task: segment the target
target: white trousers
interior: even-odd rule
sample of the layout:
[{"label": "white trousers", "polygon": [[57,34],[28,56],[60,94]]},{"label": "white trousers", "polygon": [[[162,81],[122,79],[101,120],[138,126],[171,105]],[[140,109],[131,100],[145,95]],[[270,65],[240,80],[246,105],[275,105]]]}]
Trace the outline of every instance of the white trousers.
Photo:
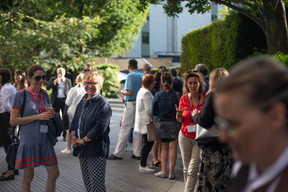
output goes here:
[{"label": "white trousers", "polygon": [[[130,101],[125,103],[125,107],[123,113],[122,124],[119,131],[118,141],[115,149],[113,153],[114,155],[118,157],[122,157],[126,147],[129,135],[131,130],[134,126],[135,118],[136,105],[136,101]],[[133,154],[140,157],[141,153],[142,143],[142,134],[133,131]]]}]

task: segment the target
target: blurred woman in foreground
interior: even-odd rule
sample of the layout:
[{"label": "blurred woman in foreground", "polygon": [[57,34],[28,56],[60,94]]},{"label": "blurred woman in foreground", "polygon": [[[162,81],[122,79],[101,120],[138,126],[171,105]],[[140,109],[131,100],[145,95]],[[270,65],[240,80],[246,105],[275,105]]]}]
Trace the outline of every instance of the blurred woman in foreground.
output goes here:
[{"label": "blurred woman in foreground", "polygon": [[234,160],[239,160],[234,166],[233,175],[233,179],[230,186],[227,191],[239,192],[262,191],[276,191],[278,192],[287,191],[288,185],[288,88],[288,71],[286,67],[275,61],[266,58],[258,57],[241,62],[230,71],[230,75],[217,89],[215,102],[216,106],[216,112],[219,117],[218,123],[221,128],[220,141],[228,143],[231,148]]}]

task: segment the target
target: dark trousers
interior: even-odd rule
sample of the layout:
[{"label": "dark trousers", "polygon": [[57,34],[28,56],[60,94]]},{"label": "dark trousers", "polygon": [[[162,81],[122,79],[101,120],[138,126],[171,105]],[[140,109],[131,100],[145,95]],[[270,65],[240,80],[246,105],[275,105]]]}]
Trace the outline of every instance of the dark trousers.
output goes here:
[{"label": "dark trousers", "polygon": [[[59,113],[61,109],[62,117],[63,117],[65,110],[64,112],[65,108],[65,102],[66,98],[57,98],[55,101],[55,102],[53,107],[55,112]],[[62,134],[63,137],[66,137],[66,131],[65,126]]]},{"label": "dark trousers", "polygon": [[142,167],[145,167],[147,164],[147,160],[150,150],[151,152],[152,146],[153,148],[154,140],[153,142],[149,142],[147,139],[147,134],[142,134],[143,142],[143,146],[141,152],[141,158],[140,163]]},{"label": "dark trousers", "polygon": [[[4,113],[0,113],[0,138],[4,147],[5,152],[7,153],[9,145],[11,144],[10,133],[11,135],[12,128],[10,124],[10,113],[6,112]],[[10,167],[8,164],[8,170],[14,170],[14,167]]]}]

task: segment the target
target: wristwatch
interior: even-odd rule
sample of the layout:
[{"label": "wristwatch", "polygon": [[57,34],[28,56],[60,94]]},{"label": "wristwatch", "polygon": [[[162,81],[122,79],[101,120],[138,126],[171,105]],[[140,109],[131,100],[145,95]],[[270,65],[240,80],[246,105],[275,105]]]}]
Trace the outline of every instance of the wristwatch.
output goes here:
[{"label": "wristwatch", "polygon": [[85,146],[87,143],[83,137],[82,141],[83,140]]}]

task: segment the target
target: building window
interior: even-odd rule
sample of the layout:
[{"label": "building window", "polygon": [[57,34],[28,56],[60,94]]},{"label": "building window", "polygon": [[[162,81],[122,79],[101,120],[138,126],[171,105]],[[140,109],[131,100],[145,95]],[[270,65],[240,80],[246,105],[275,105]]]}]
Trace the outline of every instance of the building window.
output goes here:
[{"label": "building window", "polygon": [[142,32],[142,43],[145,44],[149,44],[149,32]]}]

